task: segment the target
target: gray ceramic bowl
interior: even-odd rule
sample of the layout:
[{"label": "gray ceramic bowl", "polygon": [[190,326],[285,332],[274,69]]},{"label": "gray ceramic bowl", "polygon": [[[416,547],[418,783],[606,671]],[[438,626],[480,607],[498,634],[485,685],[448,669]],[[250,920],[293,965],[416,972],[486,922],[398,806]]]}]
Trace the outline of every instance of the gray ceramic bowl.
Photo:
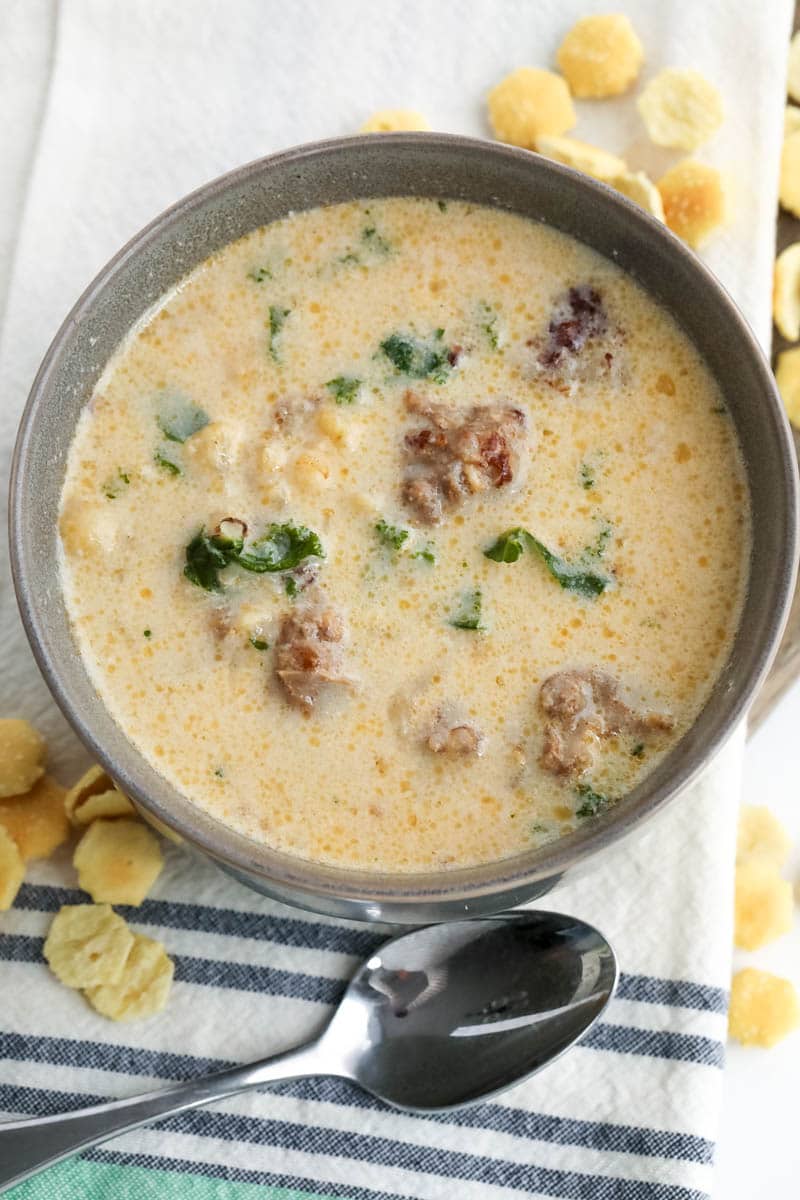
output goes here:
[{"label": "gray ceramic bowl", "polygon": [[[55,697],[80,737],[144,811],[247,884],[291,904],[353,918],[407,922],[438,920],[513,906],[544,892],[579,865],[603,869],[601,851],[642,826],[696,778],[740,720],[766,672],[780,636],[795,576],[796,466],[788,429],[767,363],[739,311],[702,263],[659,223],[609,189],[528,152],[453,136],[401,134],[350,138],[297,148],[248,165],[200,189],[155,220],[113,259],[82,296],[57,335],[36,378],[21,424],[11,483],[11,540],[14,576],[22,615],[37,661]],[[610,811],[549,846],[480,867],[410,876],[348,872],[281,855],[238,835],[195,808],[147,763],[112,719],[92,687],[73,640],[59,583],[56,548],[57,510],[68,448],[80,413],[114,348],[148,308],[183,276],[221,246],[289,212],[347,200],[392,195],[413,195],[457,198],[517,212],[572,234],[624,268],[676,317],[705,358],[722,389],[743,446],[751,494],[754,533],[749,592],[729,662],[693,728],[645,782]]]}]

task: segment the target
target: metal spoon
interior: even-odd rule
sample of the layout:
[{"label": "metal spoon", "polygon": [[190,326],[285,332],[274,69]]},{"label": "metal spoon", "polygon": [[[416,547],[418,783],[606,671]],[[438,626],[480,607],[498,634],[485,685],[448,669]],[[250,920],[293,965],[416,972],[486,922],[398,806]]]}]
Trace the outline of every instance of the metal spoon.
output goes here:
[{"label": "metal spoon", "polygon": [[317,1039],[271,1058],[139,1096],[45,1118],[0,1124],[0,1192],[69,1155],[156,1119],[278,1081],[311,1076],[336,1076],[353,1081],[381,1100],[406,1110],[433,1111],[466,1105],[496,1093],[529,1076],[562,1054],[598,1019],[614,992],[618,968],[612,947],[596,929],[576,919],[550,912],[513,912],[421,928],[395,938],[370,957],[353,978],[335,1014]]}]

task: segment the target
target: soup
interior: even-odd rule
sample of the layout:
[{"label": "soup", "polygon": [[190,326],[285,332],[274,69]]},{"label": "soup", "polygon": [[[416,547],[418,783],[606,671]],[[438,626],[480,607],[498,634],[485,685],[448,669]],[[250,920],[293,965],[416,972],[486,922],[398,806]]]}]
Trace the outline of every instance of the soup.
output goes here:
[{"label": "soup", "polygon": [[93,392],[70,449],[60,520],[63,586],[78,646],[100,696],[133,744],[194,804],[242,834],[292,855],[353,869],[414,872],[497,860],[549,841],[593,818],[645,778],[695,720],[729,653],[746,586],[750,518],[744,470],[730,416],[706,365],[673,320],[616,266],[563,234],[512,214],[452,201],[385,198],[307,211],[258,230],[213,255],[149,313],[118,350]]}]

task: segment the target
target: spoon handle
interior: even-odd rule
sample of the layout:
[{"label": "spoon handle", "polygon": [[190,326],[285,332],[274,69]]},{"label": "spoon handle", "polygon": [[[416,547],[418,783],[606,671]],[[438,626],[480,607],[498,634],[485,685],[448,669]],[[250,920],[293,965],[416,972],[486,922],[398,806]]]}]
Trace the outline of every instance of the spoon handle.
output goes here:
[{"label": "spoon handle", "polygon": [[325,1073],[326,1064],[318,1051],[318,1043],[312,1042],[254,1064],[236,1067],[200,1079],[183,1082],[169,1088],[85,1108],[69,1113],[28,1120],[0,1123],[0,1193],[50,1165],[113,1137],[158,1119],[219,1100],[250,1088],[294,1078]]}]

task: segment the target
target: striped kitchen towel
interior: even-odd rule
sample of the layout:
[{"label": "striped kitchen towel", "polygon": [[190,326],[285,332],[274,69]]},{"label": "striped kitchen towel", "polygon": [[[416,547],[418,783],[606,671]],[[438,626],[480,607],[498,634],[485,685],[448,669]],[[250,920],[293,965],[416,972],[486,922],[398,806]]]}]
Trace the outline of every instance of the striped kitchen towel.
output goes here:
[{"label": "striped kitchen towel", "polygon": [[[623,970],[619,993],[600,1024],[565,1059],[493,1102],[443,1116],[421,1118],[389,1110],[336,1080],[309,1080],[235,1098],[122,1137],[15,1188],[14,1200],[246,1200],[341,1197],[357,1200],[509,1200],[513,1196],[608,1200],[697,1200],[710,1194],[722,1075],[731,935],[731,870],[741,754],[740,735],[701,782],[637,840],[611,851],[582,879],[558,890],[545,904],[587,918],[614,940]],[[10,140],[0,226],[0,288],[13,250],[0,353],[0,494],[19,410],[46,344],[80,289],[125,239],[170,201],[221,171],[292,143],[354,130],[377,106],[419,106],[438,129],[485,134],[481,96],[508,70],[524,63],[547,66],[563,33],[580,16],[607,8],[605,0],[293,0],[189,0],[168,6],[153,0],[6,0],[0,8],[0,100]],[[41,960],[42,938],[57,907],[78,897],[67,857],[36,865],[11,912],[0,915],[0,1112],[13,1115],[57,1112],[269,1054],[313,1034],[326,1019],[354,965],[381,941],[386,931],[298,913],[249,893],[187,853],[170,845],[166,869],[150,899],[127,915],[136,928],[163,939],[176,961],[176,985],[165,1013],[131,1026],[108,1023],[53,978]],[[705,156],[735,177],[735,219],[706,255],[766,341],[789,0],[649,3],[620,0],[646,45],[648,75],[666,65],[694,66],[716,82],[724,95],[728,120]],[[69,782],[85,760],[34,669],[16,613],[0,547],[1,713],[28,716],[47,733],[55,772]],[[676,158],[646,145],[633,98],[580,107],[579,134],[658,172]]]},{"label": "striped kitchen towel", "polygon": [[[353,1200],[408,1198],[481,1200],[543,1195],[585,1200],[697,1200],[708,1194],[723,1061],[730,929],[720,864],[729,862],[741,746],[727,750],[708,777],[643,839],[611,853],[596,874],[560,890],[551,902],[583,917],[597,919],[618,949],[623,970],[618,992],[603,1020],[565,1059],[491,1103],[428,1118],[390,1110],[341,1081],[324,1079],[290,1083],[172,1118],[117,1140],[13,1189],[14,1200],[126,1199],[158,1194],[203,1200],[345,1196]],[[122,910],[135,928],[164,940],[176,962],[176,983],[166,1012],[140,1024],[116,1025],[98,1018],[78,993],[63,988],[41,962],[42,937],[60,904],[80,902],[81,893],[64,888],[68,862],[41,863],[3,921],[0,942],[4,999],[0,1019],[0,1111],[33,1115],[64,1110],[254,1059],[311,1036],[325,1021],[356,964],[384,940],[389,931],[307,915],[250,894],[186,852],[169,846],[167,868],[153,895],[137,909]],[[699,812],[705,847],[694,847]]]}]

